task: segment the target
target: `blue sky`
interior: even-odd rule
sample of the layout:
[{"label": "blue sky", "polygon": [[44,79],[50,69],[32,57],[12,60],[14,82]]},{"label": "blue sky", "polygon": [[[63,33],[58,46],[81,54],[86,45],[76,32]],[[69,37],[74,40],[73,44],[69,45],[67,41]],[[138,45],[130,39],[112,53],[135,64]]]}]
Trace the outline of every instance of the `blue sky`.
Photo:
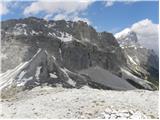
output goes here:
[{"label": "blue sky", "polygon": [[107,7],[104,6],[100,3],[98,2],[92,5],[88,12],[90,15],[88,16],[95,25],[98,26],[98,30],[108,30],[113,32],[127,27],[132,25],[134,23],[147,18],[151,20],[155,23],[158,23],[158,2],[140,2],[128,3],[128,4],[121,2],[114,3],[114,5]]},{"label": "blue sky", "polygon": [[[31,7],[32,4],[37,1],[24,2],[19,2],[13,1],[15,2],[7,2],[2,5],[5,6],[7,10],[8,11],[4,13],[2,12],[1,16],[2,20],[4,20],[16,18],[22,18],[30,16],[33,16],[43,18],[47,16],[47,15],[50,16],[46,19],[57,19],[63,18],[69,20],[75,19],[75,20],[79,19],[86,20],[99,31],[108,31],[114,33],[118,32],[123,29],[130,26],[135,23],[142,20],[147,19],[151,20],[153,23],[158,24],[159,20],[158,19],[158,1],[153,1],[147,2],[143,1],[133,2],[110,2],[110,4],[106,2],[102,1],[91,2],[84,5],[78,5],[74,4],[72,5],[73,9],[73,11],[70,9],[66,7],[65,9],[60,7],[63,7],[63,5],[59,5],[59,8],[52,9],[54,8],[52,7],[51,6],[51,10],[47,8],[41,8],[34,10]],[[30,10],[30,14],[29,12],[27,12],[27,16],[24,12],[28,6],[29,7],[31,8],[26,10]]]}]

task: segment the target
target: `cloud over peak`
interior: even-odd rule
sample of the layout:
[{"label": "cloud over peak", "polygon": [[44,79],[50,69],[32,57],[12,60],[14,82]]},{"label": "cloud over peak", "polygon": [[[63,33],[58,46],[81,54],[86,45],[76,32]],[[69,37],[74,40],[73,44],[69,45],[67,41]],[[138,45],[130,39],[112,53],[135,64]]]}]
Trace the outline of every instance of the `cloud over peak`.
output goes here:
[{"label": "cloud over peak", "polygon": [[137,36],[139,40],[140,44],[147,48],[152,49],[158,54],[159,52],[159,37],[158,39],[159,33],[158,35],[159,31],[158,26],[159,26],[158,24],[154,24],[151,20],[147,19],[140,21],[132,25],[131,29],[138,34],[137,35]]},{"label": "cloud over peak", "polygon": [[[158,27],[159,25],[154,23],[150,20],[149,19],[145,19],[140,21],[139,21],[133,24],[129,29],[130,30],[136,33],[138,38],[138,42],[144,47],[149,49],[153,49],[156,53],[158,56],[159,52],[159,37],[158,39],[159,33],[158,35],[159,31]],[[119,33],[115,34],[118,35],[118,34]]]},{"label": "cloud over peak", "polygon": [[88,19],[86,18],[82,18],[81,19],[80,14],[87,9],[92,2],[91,0],[87,1],[81,0],[80,1],[76,0],[67,1],[61,0],[55,1],[57,0],[53,1],[49,0],[46,1],[42,0],[37,0],[39,1],[32,2],[31,5],[27,6],[24,10],[23,14],[27,16],[29,15],[38,14],[41,12],[47,13],[46,14],[44,18],[46,19],[51,18],[53,18],[55,20],[65,19],[66,20],[76,20],[80,19],[85,21],[89,23],[90,23]]},{"label": "cloud over peak", "polygon": [[8,13],[9,12],[9,8],[8,10],[6,3],[2,2],[0,2],[0,15],[4,15]]},{"label": "cloud over peak", "polygon": [[53,19],[54,20],[65,20],[70,21],[68,20],[76,21],[80,21],[78,20],[83,21],[90,25],[92,23],[86,18],[80,17],[76,15],[69,15],[69,16],[66,14],[58,14],[54,16]]}]

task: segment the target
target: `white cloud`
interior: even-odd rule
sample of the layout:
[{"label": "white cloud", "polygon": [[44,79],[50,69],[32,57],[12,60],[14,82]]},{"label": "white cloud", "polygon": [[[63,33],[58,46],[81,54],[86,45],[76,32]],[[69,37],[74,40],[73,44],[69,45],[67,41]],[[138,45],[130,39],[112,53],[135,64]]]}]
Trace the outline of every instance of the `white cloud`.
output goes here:
[{"label": "white cloud", "polygon": [[9,9],[8,9],[6,4],[3,2],[4,3],[0,2],[0,15],[4,15],[8,13],[9,11]]},{"label": "white cloud", "polygon": [[27,16],[30,15],[37,14],[41,12],[43,12],[47,14],[44,17],[44,19],[54,18],[52,19],[57,20],[62,20],[60,19],[68,20],[77,21],[79,20],[87,22],[89,25],[90,23],[90,21],[86,18],[80,17],[81,15],[88,7],[93,1],[89,0],[88,1],[76,0],[72,0],[68,1],[60,0],[53,1],[49,0],[39,0],[34,2],[29,6],[27,6],[24,10],[23,14]]},{"label": "white cloud", "polygon": [[90,25],[92,23],[86,18],[84,18],[76,16],[76,17],[73,18],[73,21],[83,21]]},{"label": "white cloud", "polygon": [[114,3],[114,1],[105,1],[105,6],[108,7],[113,5]]},{"label": "white cloud", "polygon": [[54,14],[52,13],[57,13],[57,12],[61,13],[65,13],[67,14],[76,12],[80,12],[86,10],[91,3],[91,1],[77,1],[79,0],[65,1],[60,0],[58,1],[51,1],[39,0],[35,2],[34,2],[29,6],[25,8],[24,13],[25,15],[36,14],[40,12],[45,12],[50,14],[50,13]]},{"label": "white cloud", "polygon": [[138,0],[105,0],[104,3],[106,7],[109,7],[114,5],[116,1],[117,2],[123,2],[125,4],[130,4],[136,2]]},{"label": "white cloud", "polygon": [[159,52],[158,53],[159,49],[159,41],[158,34],[159,36],[158,31],[158,24],[154,24],[151,20],[147,19],[140,21],[136,23],[131,26],[131,30],[137,33],[137,36],[139,40],[139,43],[143,46],[147,48],[152,49],[158,54]]},{"label": "white cloud", "polygon": [[88,23],[86,24],[91,24],[91,23],[87,18],[83,18],[78,16],[75,14],[71,15],[63,14],[58,14],[56,15],[55,15],[53,19],[56,20],[65,20],[78,21],[83,21]]},{"label": "white cloud", "polygon": [[63,14],[57,14],[56,17],[55,15],[53,19],[56,20],[64,20],[62,19],[66,20],[69,20],[69,16],[68,18],[67,15]]},{"label": "white cloud", "polygon": [[48,20],[49,18],[53,17],[53,14],[48,14],[44,16],[44,19]]}]

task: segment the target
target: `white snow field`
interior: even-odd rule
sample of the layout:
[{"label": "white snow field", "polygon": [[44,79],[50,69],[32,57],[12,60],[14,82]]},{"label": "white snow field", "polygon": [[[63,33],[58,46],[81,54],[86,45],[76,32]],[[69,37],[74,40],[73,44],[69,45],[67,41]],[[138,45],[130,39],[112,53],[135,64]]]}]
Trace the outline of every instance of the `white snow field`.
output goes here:
[{"label": "white snow field", "polygon": [[6,99],[1,99],[0,103],[2,108],[1,115],[0,113],[1,118],[90,118],[113,119],[128,118],[131,119],[149,119],[153,118],[158,119],[158,91],[137,90],[123,91],[101,90],[90,88],[86,86],[80,89],[68,89],[60,87],[54,87],[56,88],[49,87],[43,86],[45,87],[37,87],[29,91],[25,91],[18,93],[14,96],[10,98]]}]

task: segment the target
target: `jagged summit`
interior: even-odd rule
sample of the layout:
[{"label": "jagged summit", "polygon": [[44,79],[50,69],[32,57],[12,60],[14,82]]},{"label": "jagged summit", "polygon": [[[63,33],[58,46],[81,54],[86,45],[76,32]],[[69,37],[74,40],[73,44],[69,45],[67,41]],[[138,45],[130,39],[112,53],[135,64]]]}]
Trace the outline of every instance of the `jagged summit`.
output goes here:
[{"label": "jagged summit", "polygon": [[141,44],[138,43],[138,39],[136,33],[129,28],[127,28],[121,31],[122,32],[117,33],[114,35],[121,47],[130,47],[128,46],[135,47],[143,47],[139,45]]},{"label": "jagged summit", "polygon": [[132,32],[130,28],[126,28],[120,32],[115,34],[115,37],[118,38],[122,36],[125,36],[131,33]]}]

